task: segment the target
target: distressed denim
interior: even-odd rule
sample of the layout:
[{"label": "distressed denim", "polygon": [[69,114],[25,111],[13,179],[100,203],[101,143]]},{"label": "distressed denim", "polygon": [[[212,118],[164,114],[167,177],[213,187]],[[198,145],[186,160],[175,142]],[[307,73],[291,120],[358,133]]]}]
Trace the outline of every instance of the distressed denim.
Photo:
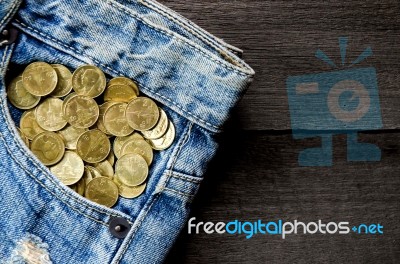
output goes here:
[{"label": "distressed denim", "polygon": [[[158,263],[162,262],[186,222],[192,200],[198,189],[208,163],[217,150],[216,136],[220,133],[232,109],[237,103],[252,80],[254,73],[251,68],[235,55],[236,49],[208,33],[186,19],[156,2],[149,0],[16,0],[0,0],[0,30],[12,26],[18,30],[18,39],[12,44],[0,46],[0,263]],[[59,181],[27,148],[18,135],[15,123],[19,122],[21,112],[7,103],[6,94],[6,83],[32,61],[64,64],[72,70],[84,64],[96,65],[106,73],[107,77],[125,76],[137,81],[142,93],[154,99],[167,114],[176,127],[176,138],[171,148],[156,153],[149,174],[147,187],[144,194],[136,199],[120,199],[114,208],[110,209],[94,203],[80,196]],[[110,221],[115,218],[126,219],[130,225],[129,233],[123,238],[115,238],[109,230]]]}]

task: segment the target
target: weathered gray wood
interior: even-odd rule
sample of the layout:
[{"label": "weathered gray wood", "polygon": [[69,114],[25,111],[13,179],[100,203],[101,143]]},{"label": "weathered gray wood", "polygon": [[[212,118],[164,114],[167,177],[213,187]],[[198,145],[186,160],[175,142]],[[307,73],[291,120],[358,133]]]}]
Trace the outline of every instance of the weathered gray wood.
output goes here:
[{"label": "weathered gray wood", "polygon": [[219,154],[211,166],[194,204],[192,215],[199,221],[229,221],[237,219],[244,221],[275,221],[279,219],[290,221],[297,219],[301,221],[348,221],[353,224],[362,223],[381,223],[384,227],[384,235],[293,235],[284,240],[277,236],[257,235],[248,240],[241,236],[208,234],[188,235],[185,229],[166,263],[400,263],[400,229],[399,225],[400,213],[400,169],[397,164],[400,159],[400,133],[365,134],[359,135],[363,142],[375,143],[381,148],[383,153],[381,162],[346,162],[345,136],[334,137],[334,165],[330,167],[299,167],[297,163],[297,153],[306,146],[318,146],[319,139],[293,140],[290,134],[270,134],[263,132],[239,132],[228,135]]},{"label": "weathered gray wood", "polygon": [[372,66],[377,69],[384,129],[400,128],[399,82],[400,64],[400,2],[395,0],[378,1],[374,0],[336,1],[294,1],[290,0],[272,1],[239,1],[223,0],[215,1],[205,0],[196,2],[190,1],[160,1],[187,17],[224,40],[245,50],[244,59],[257,71],[256,79],[239,106],[238,111],[243,129],[269,129],[278,130],[290,128],[290,120],[285,83],[287,76],[331,71],[331,68],[313,56],[318,47],[323,50],[336,62],[340,61],[338,37],[349,36],[348,60],[356,58],[364,48],[371,45],[374,55],[358,65],[359,67]]}]

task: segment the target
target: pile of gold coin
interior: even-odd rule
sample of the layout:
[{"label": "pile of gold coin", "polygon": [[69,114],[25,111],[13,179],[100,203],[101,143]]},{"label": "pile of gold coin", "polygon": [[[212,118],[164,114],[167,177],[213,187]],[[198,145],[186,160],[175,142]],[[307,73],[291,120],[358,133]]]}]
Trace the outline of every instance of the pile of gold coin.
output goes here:
[{"label": "pile of gold coin", "polygon": [[172,144],[175,137],[175,128],[163,110],[150,98],[139,96],[139,89],[136,83],[126,77],[116,77],[107,82],[104,74],[97,66],[87,65],[81,66],[72,73],[64,65],[35,62],[26,67],[22,74],[11,81],[7,88],[7,92],[10,103],[20,109],[26,110],[21,116],[19,131],[22,139],[42,163],[50,168],[51,172],[63,183],[90,200],[108,207],[115,205],[119,197],[136,198],[144,192],[150,166],[153,160],[153,150],[164,150]]}]

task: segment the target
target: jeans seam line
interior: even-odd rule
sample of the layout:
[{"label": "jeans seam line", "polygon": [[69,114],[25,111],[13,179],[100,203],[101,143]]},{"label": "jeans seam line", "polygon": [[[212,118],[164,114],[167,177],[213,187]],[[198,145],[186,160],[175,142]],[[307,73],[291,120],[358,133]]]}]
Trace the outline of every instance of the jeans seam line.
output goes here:
[{"label": "jeans seam line", "polygon": [[183,176],[176,175],[174,171],[171,172],[171,177],[177,178],[179,179],[193,183],[201,183],[201,179],[196,180],[194,179],[187,178]]},{"label": "jeans seam line", "polygon": [[158,200],[161,195],[158,194],[153,196],[152,197],[151,201],[148,207],[143,213],[144,214],[141,218],[139,222],[137,222],[137,226],[135,228],[132,232],[131,236],[128,241],[125,247],[121,253],[116,260],[116,263],[119,263],[129,247],[131,243],[134,238],[137,231],[140,227],[144,221],[152,207],[155,202],[158,201]]},{"label": "jeans seam line", "polygon": [[173,156],[172,158],[172,162],[171,163],[170,168],[167,173],[167,177],[165,181],[164,185],[161,189],[162,192],[164,190],[169,187],[166,187],[172,176],[173,169],[176,163],[178,157],[181,152],[182,148],[184,145],[191,132],[191,131],[193,124],[194,123],[190,122],[189,123],[186,127],[183,135],[181,136],[183,137],[176,149],[176,151]]},{"label": "jeans seam line", "polygon": [[0,26],[1,25],[9,18],[10,14],[12,14],[14,12],[14,8],[20,3],[19,1],[15,1],[8,12],[7,13],[0,22]]},{"label": "jeans seam line", "polygon": [[149,27],[159,32],[171,37],[199,52],[206,57],[225,68],[233,71],[238,74],[242,76],[250,77],[252,75],[250,74],[244,73],[234,68],[233,67],[219,61],[197,47],[195,45],[188,42],[183,39],[184,37],[179,35],[177,36],[168,32],[165,30],[161,28],[155,26],[146,21],[141,17],[137,15],[133,14],[123,6],[119,6],[111,0],[106,3],[112,6],[125,13],[131,17],[140,21],[145,24]]},{"label": "jeans seam line", "polygon": [[182,196],[187,197],[194,197],[195,195],[182,192],[178,191],[177,190],[166,187],[165,188],[164,186],[163,191],[169,191]]},{"label": "jeans seam line", "polygon": [[[194,36],[201,40],[202,41],[208,46],[212,48],[214,48],[218,51],[221,52],[225,49],[230,50],[226,47],[222,47],[224,46],[216,41],[213,41],[207,39],[207,37],[196,31],[198,31],[202,32],[198,29],[194,29],[195,25],[184,25],[186,24],[180,20],[182,19],[173,14],[168,13],[167,10],[160,9],[162,8],[156,5],[158,4],[156,3],[151,2],[153,1],[141,0],[140,3],[156,12],[162,16],[175,23],[176,23],[182,27]],[[240,62],[240,61],[235,58],[231,56],[228,56],[231,58],[242,66],[247,67]],[[203,32],[201,33],[205,34],[207,33]]]},{"label": "jeans seam line", "polygon": [[[16,23],[22,27],[32,31],[51,41],[53,41],[58,44],[70,50],[88,58],[119,76],[123,75],[122,73],[113,69],[91,56],[83,53],[75,48],[71,47],[66,44],[43,33],[35,29],[16,19]],[[151,94],[156,95],[166,100],[173,105],[180,109],[180,110],[196,119],[198,121],[206,126],[210,126],[214,129],[219,130],[220,128],[219,127],[204,120],[191,112],[186,110],[180,105],[176,103],[171,99],[157,92],[153,91],[146,86],[142,83],[136,80],[135,80],[142,88],[144,90]]]},{"label": "jeans seam line", "polygon": [[5,70],[5,63],[7,56],[9,46],[7,45],[4,50],[4,52],[2,58],[1,64],[2,68],[2,70]]},{"label": "jeans seam line", "polygon": [[173,169],[176,163],[178,157],[186,140],[188,137],[190,135],[193,124],[192,122],[189,122],[186,129],[187,129],[184,133],[182,140],[179,144],[176,152],[172,158],[171,166],[170,167],[169,172],[168,176],[169,175],[168,179],[171,177]]},{"label": "jeans seam line", "polygon": [[[143,222],[147,216],[153,205],[159,198],[161,195],[171,175],[167,174],[167,178],[163,184],[165,186],[161,187],[160,192],[156,193],[157,194],[152,195],[151,201],[148,207],[143,213],[144,214],[141,218],[139,222],[137,222],[137,225],[134,231],[132,231],[132,234],[128,241],[126,246],[118,257],[115,263],[119,263],[129,246],[135,235],[140,226]],[[180,148],[182,144],[185,140],[185,138],[191,129],[193,123],[189,121],[189,125],[186,126],[190,128],[184,132],[183,138],[184,137],[177,148],[177,153],[175,153],[173,157],[174,161],[175,161],[177,156],[180,151]],[[135,221],[135,222],[138,221],[138,217]]]}]

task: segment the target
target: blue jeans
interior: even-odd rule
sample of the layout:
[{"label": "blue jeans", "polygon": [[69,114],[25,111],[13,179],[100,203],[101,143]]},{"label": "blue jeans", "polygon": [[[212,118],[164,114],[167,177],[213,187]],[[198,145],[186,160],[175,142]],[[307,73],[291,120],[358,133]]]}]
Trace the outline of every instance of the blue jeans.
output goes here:
[{"label": "blue jeans", "polygon": [[[0,263],[35,263],[33,259],[40,258],[42,263],[157,263],[162,262],[186,221],[192,200],[198,189],[208,163],[217,150],[216,137],[230,113],[252,80],[254,71],[234,54],[235,48],[216,38],[174,12],[151,0],[24,0],[1,0],[0,5],[0,31],[11,26],[18,30],[18,38],[13,44],[3,44],[0,49]],[[145,193],[137,199],[120,199],[114,208],[110,209],[89,201],[62,184],[27,148],[18,135],[15,124],[19,122],[21,112],[9,105],[6,100],[5,83],[33,61],[64,64],[72,70],[83,64],[92,64],[98,66],[110,77],[122,75],[135,80],[143,93],[157,101],[176,126],[176,140],[169,149],[156,153],[150,172]],[[118,238],[111,230],[115,223],[121,223],[127,232]]]}]

